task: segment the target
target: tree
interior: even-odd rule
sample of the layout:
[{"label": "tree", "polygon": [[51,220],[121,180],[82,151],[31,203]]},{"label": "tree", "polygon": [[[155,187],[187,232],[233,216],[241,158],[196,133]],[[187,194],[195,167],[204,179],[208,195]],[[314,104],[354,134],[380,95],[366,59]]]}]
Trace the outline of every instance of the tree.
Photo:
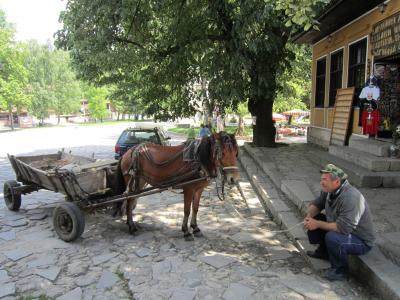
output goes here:
[{"label": "tree", "polygon": [[68,2],[66,10],[61,16],[64,26],[63,30],[58,32],[56,42],[59,47],[70,50],[80,78],[100,84],[107,84],[120,82],[130,83],[145,105],[145,111],[159,119],[173,118],[192,115],[200,109],[201,93],[195,91],[194,86],[205,77],[209,83],[208,88],[212,104],[220,108],[235,107],[241,102],[248,100],[249,111],[257,118],[257,123],[253,130],[253,142],[259,146],[273,146],[275,142],[272,120],[272,108],[278,86],[277,76],[287,67],[293,55],[286,46],[293,28],[293,23],[308,27],[312,25],[312,9],[324,0],[301,0],[301,7],[295,1],[255,0],[178,1],[174,0],[157,1],[121,0],[105,1],[76,0]]},{"label": "tree", "polygon": [[98,119],[102,122],[105,117],[106,117],[108,112],[106,108],[108,92],[106,88],[102,88],[96,87],[92,85],[88,85],[85,89],[84,96],[88,101],[89,111],[92,118],[96,120]]},{"label": "tree", "polygon": [[55,100],[52,107],[56,114],[58,118],[58,123],[60,123],[60,115],[65,114],[69,114],[78,112],[80,108],[81,93],[79,81],[77,81],[76,76],[70,66],[70,61],[69,54],[66,52],[58,50],[52,51],[52,59],[54,59],[54,67],[55,65],[53,87],[55,96]]},{"label": "tree", "polygon": [[18,112],[29,104],[30,99],[26,91],[27,85],[27,73],[23,63],[23,53],[18,45],[16,45],[13,41],[14,32],[11,25],[6,22],[4,12],[0,10],[0,109],[8,111],[10,123],[12,131],[14,128],[13,111],[16,110]]},{"label": "tree", "polygon": [[224,111],[227,113],[233,113],[237,115],[238,117],[238,127],[236,133],[236,135],[241,136],[243,136],[245,132],[244,129],[245,129],[244,118],[245,116],[249,114],[249,112],[247,106],[248,106],[247,102],[243,102],[245,103],[240,103],[234,110],[230,108],[229,108]]},{"label": "tree", "polygon": [[278,90],[276,98],[274,102],[274,111],[281,112],[297,108],[305,110],[309,105],[309,97],[311,93],[311,48],[307,45],[287,45],[295,55],[294,58],[290,63],[290,68],[281,73],[279,77],[279,80],[282,84]]},{"label": "tree", "polygon": [[79,100],[81,94],[79,84],[70,65],[70,59],[68,53],[59,50],[55,50],[51,44],[44,45],[40,45],[35,41],[31,41],[24,45],[25,53],[25,65],[28,71],[29,84],[29,88],[32,99],[30,109],[33,115],[39,119],[43,125],[44,119],[48,117],[51,111],[54,111],[58,117],[58,122],[60,122],[60,115],[72,113],[78,111],[80,105]]},{"label": "tree", "polygon": [[54,61],[52,58],[51,52],[47,46],[41,46],[35,41],[31,41],[25,45],[25,53],[26,51],[25,65],[28,71],[29,90],[31,95],[31,103],[30,110],[32,114],[40,120],[40,124],[43,124],[45,118],[49,117],[49,113],[55,102],[55,97],[54,84],[55,80],[54,76],[55,68]]}]

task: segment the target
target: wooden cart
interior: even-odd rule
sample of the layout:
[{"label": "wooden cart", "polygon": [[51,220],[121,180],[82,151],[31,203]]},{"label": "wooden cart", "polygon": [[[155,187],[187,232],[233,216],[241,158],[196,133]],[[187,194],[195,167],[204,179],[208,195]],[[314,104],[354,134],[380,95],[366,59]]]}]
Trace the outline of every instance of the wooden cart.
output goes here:
[{"label": "wooden cart", "polygon": [[204,177],[176,184],[174,186],[168,185],[151,186],[140,191],[115,196],[111,188],[113,175],[117,168],[118,160],[99,160],[60,152],[54,154],[31,156],[19,156],[7,155],[16,175],[16,180],[9,180],[4,183],[4,199],[9,210],[18,211],[21,205],[21,195],[44,189],[64,194],[67,200],[59,204],[55,207],[53,214],[53,223],[55,231],[61,239],[68,242],[77,239],[83,233],[85,225],[83,210],[89,211],[99,207],[105,207],[132,198],[136,198],[161,192],[173,188],[180,188],[187,184],[206,179]]}]

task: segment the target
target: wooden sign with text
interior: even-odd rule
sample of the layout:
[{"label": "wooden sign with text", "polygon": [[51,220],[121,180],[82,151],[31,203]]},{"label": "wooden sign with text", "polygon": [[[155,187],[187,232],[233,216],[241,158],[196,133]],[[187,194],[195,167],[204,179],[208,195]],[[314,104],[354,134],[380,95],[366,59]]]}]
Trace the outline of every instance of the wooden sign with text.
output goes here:
[{"label": "wooden sign with text", "polygon": [[375,24],[373,27],[370,38],[371,42],[371,47],[372,55],[377,56],[388,56],[400,52],[400,12],[399,12]]}]

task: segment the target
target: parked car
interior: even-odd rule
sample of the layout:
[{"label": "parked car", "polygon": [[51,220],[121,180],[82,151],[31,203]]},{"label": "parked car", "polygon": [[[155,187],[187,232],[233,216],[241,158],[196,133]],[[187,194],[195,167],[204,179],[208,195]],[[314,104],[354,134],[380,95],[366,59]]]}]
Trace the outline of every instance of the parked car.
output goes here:
[{"label": "parked car", "polygon": [[115,146],[115,159],[120,159],[130,148],[135,147],[142,143],[146,142],[158,144],[163,145],[169,145],[169,139],[170,139],[160,127],[146,128],[138,127],[140,128],[128,128],[123,131],[120,136]]}]

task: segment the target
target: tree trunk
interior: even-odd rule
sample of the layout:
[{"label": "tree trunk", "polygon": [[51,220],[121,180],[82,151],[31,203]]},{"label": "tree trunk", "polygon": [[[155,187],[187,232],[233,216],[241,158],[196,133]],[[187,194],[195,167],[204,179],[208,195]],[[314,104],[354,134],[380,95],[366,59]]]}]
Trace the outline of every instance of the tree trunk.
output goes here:
[{"label": "tree trunk", "polygon": [[10,126],[11,130],[14,130],[14,121],[13,117],[12,108],[9,108],[9,116]]},{"label": "tree trunk", "polygon": [[239,116],[238,125],[238,129],[236,135],[240,136],[244,136],[244,121],[243,116]]},{"label": "tree trunk", "polygon": [[256,123],[253,127],[253,144],[258,147],[275,147],[275,129],[274,125],[272,121],[272,113],[273,103],[272,99],[267,99],[257,99],[252,105],[252,116],[256,116]]},{"label": "tree trunk", "polygon": [[60,122],[60,114],[57,115],[58,121],[57,123],[59,126]]}]

